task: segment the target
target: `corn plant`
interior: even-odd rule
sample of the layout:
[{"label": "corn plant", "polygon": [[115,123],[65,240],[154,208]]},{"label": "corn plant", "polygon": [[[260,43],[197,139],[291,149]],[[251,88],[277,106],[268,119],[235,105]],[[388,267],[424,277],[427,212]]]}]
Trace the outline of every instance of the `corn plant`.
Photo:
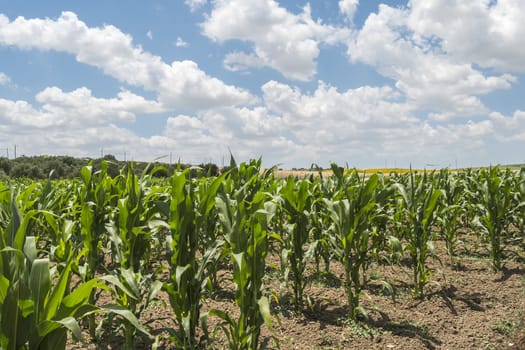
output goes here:
[{"label": "corn plant", "polygon": [[145,178],[138,179],[130,163],[125,178],[121,173],[123,185],[121,188],[117,188],[118,194],[118,209],[115,214],[115,218],[109,226],[110,230],[109,238],[112,242],[116,256],[117,263],[124,269],[130,269],[135,272],[140,271],[143,260],[147,258],[147,254],[150,247],[150,242],[151,230],[149,230],[147,225],[149,220],[145,200],[145,195],[143,185]]},{"label": "corn plant", "polygon": [[455,265],[455,258],[458,242],[458,232],[460,221],[459,219],[466,205],[465,200],[463,182],[456,176],[451,175],[447,169],[443,169],[439,174],[438,181],[438,185],[443,193],[443,206],[440,207],[437,217],[437,223],[440,229],[440,234],[445,242],[445,248],[448,255],[450,264]]},{"label": "corn plant", "polygon": [[[158,215],[153,202],[156,197],[155,193],[151,194],[146,193],[151,174],[147,174],[147,167],[139,180],[135,174],[132,163],[127,167],[125,176],[121,173],[120,177],[116,179],[118,197],[118,205],[114,220],[110,224],[106,225],[118,266],[111,275],[102,277],[114,286],[112,290],[118,305],[130,311],[137,319],[155,297],[162,286],[161,282],[155,279],[155,274],[150,265],[145,263],[148,259],[152,244],[152,239],[156,226],[150,224]],[[122,318],[125,337],[125,349],[135,349],[134,339],[138,329],[128,319]]]},{"label": "corn plant", "polygon": [[30,210],[26,213],[21,213],[16,203],[16,195],[12,194],[11,208],[0,210],[9,216],[8,224],[0,233],[0,349],[65,349],[68,332],[71,332],[75,339],[83,340],[78,320],[98,310],[88,302],[92,290],[101,284],[95,279],[88,281],[77,286],[73,292],[68,294],[72,271],[72,259],[68,259],[67,265],[51,268],[48,258],[38,258],[36,246],[36,237],[28,235],[31,225],[39,211]]},{"label": "corn plant", "polygon": [[198,227],[202,224],[201,220],[213,209],[215,201],[215,193],[223,180],[223,177],[216,178],[209,189],[210,195],[201,194],[200,201],[195,200],[195,184],[190,178],[190,169],[183,172],[177,172],[172,176],[171,199],[168,216],[168,225],[171,232],[170,267],[170,280],[163,286],[169,296],[170,303],[175,314],[179,327],[178,331],[173,338],[179,348],[195,348],[200,344],[196,337],[196,331],[200,318],[200,310],[205,289],[209,283],[208,268],[216,263],[217,259],[220,254],[219,249],[223,242],[218,240],[211,245],[201,257],[197,255],[200,240]]},{"label": "corn plant", "polygon": [[333,223],[333,235],[331,240],[336,258],[343,264],[345,271],[344,285],[348,304],[348,315],[351,320],[357,320],[358,314],[365,314],[364,310],[359,305],[359,299],[364,282],[362,280],[364,271],[369,261],[369,253],[371,249],[371,232],[370,221],[375,213],[376,203],[375,197],[379,182],[379,177],[376,173],[369,178],[360,178],[356,171],[345,177],[342,169],[333,164],[332,169],[341,187],[339,197],[333,200],[325,199],[326,205]]},{"label": "corn plant", "polygon": [[312,226],[312,235],[313,243],[311,246],[311,254],[313,254],[316,265],[316,270],[317,276],[321,276],[320,263],[322,259],[324,266],[324,273],[329,274],[330,272],[330,263],[334,257],[334,253],[330,242],[331,234],[330,227],[332,224],[330,213],[325,210],[325,199],[333,199],[339,194],[341,186],[338,180],[332,176],[325,178],[322,175],[322,171],[319,174],[319,180],[315,189],[317,200],[313,203],[315,210],[311,212],[313,225]]},{"label": "corn plant", "polygon": [[[311,183],[307,179],[296,181],[290,177],[280,191],[280,195],[277,199],[286,214],[287,230],[278,237],[282,246],[281,253],[284,261],[288,259],[288,266],[292,273],[293,280],[294,304],[297,310],[301,310],[303,306],[303,294],[306,283],[304,273],[306,266],[306,246],[310,237],[310,221],[312,206],[315,199],[310,191]],[[285,273],[284,279],[287,280],[288,273]]]},{"label": "corn plant", "polygon": [[477,207],[479,212],[477,220],[479,227],[483,230],[483,234],[489,245],[489,251],[493,270],[497,271],[501,270],[504,264],[505,234],[512,217],[525,203],[514,205],[512,198],[513,185],[508,172],[504,174],[496,167],[492,167],[487,170],[485,169],[481,171],[480,176],[481,186],[478,195],[479,200]]},{"label": "corn plant", "polygon": [[83,271],[86,279],[91,279],[102,265],[103,261],[103,248],[106,247],[109,239],[106,227],[116,203],[111,201],[119,197],[111,192],[112,180],[107,173],[107,165],[104,160],[99,171],[94,172],[92,163],[82,168],[81,173],[82,186],[79,199],[80,213],[80,220],[81,232],[84,249],[82,253],[86,258],[86,265]]},{"label": "corn plant", "polygon": [[267,298],[262,295],[263,281],[265,270],[265,259],[269,249],[268,240],[267,225],[274,215],[276,206],[261,189],[270,172],[259,175],[260,161],[241,165],[233,170],[225,188],[232,188],[232,182],[239,182],[243,184],[232,193],[220,192],[216,198],[221,225],[233,265],[233,278],[236,285],[236,293],[235,300],[240,312],[239,318],[235,320],[226,312],[219,310],[213,310],[209,313],[219,317],[224,321],[220,326],[225,330],[231,349],[259,349],[260,326],[264,323],[271,326],[269,303]]},{"label": "corn plant", "polygon": [[436,217],[439,201],[442,195],[442,191],[434,188],[434,185],[426,172],[421,176],[417,178],[412,171],[409,174],[409,181],[407,185],[400,183],[394,184],[398,192],[399,197],[398,208],[400,221],[396,222],[404,238],[408,241],[406,249],[408,250],[412,262],[414,291],[415,296],[423,299],[424,293],[424,288],[427,283],[430,276],[430,272],[426,266],[427,254],[432,253],[431,234],[431,229]]},{"label": "corn plant", "polygon": [[516,187],[515,201],[516,205],[520,205],[519,209],[514,216],[514,220],[513,221],[516,226],[519,230],[519,235],[522,239],[525,239],[525,205],[520,204],[525,202],[525,168],[521,168],[518,175],[516,178],[515,189]]},{"label": "corn plant", "polygon": [[[195,219],[195,228],[199,238],[198,242],[199,244],[198,249],[200,256],[206,256],[209,252],[210,247],[215,247],[219,248],[218,242],[224,242],[220,234],[218,212],[216,205],[215,199],[219,190],[224,185],[224,180],[228,173],[227,172],[216,178],[201,177],[196,180],[194,195],[196,204]],[[222,267],[225,260],[226,250],[220,249],[211,249],[217,255],[213,257],[214,263],[207,264],[206,269],[206,274],[210,279],[212,291],[219,288],[219,281],[217,276],[218,270]]]},{"label": "corn plant", "polygon": [[120,316],[120,322],[123,328],[125,339],[124,349],[131,350],[136,348],[135,338],[139,332],[149,337],[149,334],[143,326],[139,323],[138,319],[143,311],[147,308],[156,297],[162,286],[162,282],[155,280],[153,273],[146,275],[140,272],[135,272],[130,268],[127,269],[119,268],[112,274],[100,277],[101,280],[108,282],[111,287],[112,294],[116,299],[117,305],[105,305],[102,309],[108,313],[109,322],[111,325],[115,316]]},{"label": "corn plant", "polygon": [[[80,198],[80,225],[83,247],[84,247],[78,258],[85,256],[86,262],[81,271],[84,280],[89,280],[95,277],[95,274],[102,265],[103,259],[103,248],[106,244],[108,240],[106,227],[108,216],[107,204],[109,200],[108,196],[111,179],[107,174],[107,169],[106,162],[102,161],[100,171],[93,173],[92,163],[82,168],[81,173],[82,184]],[[94,316],[88,317],[91,338],[95,338],[95,334],[96,326]],[[95,295],[93,290],[90,297],[90,304],[95,304]]]}]

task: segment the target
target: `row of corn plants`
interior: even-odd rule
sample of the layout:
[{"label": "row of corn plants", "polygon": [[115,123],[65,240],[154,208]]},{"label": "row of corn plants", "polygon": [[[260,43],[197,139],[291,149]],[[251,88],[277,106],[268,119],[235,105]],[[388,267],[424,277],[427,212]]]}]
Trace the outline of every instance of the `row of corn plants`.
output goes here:
[{"label": "row of corn plants", "polygon": [[[167,297],[176,325],[165,339],[176,348],[191,349],[212,346],[215,337],[225,337],[231,349],[258,349],[277,337],[261,337],[263,324],[272,331],[272,300],[282,303],[287,295],[296,312],[302,312],[310,302],[305,292],[310,279],[308,265],[314,265],[317,276],[330,272],[332,262],[340,263],[345,272],[342,282],[347,298],[348,318],[355,321],[367,312],[360,304],[361,294],[369,282],[368,270],[372,263],[409,264],[413,297],[423,298],[432,274],[427,260],[433,258],[434,241],[443,239],[450,265],[460,264],[463,234],[472,234],[484,246],[492,268],[498,272],[513,253],[520,257],[520,250],[510,249],[522,245],[525,226],[525,170],[518,172],[496,167],[481,170],[393,173],[387,176],[349,171],[332,164],[332,176],[274,179],[271,169],[263,171],[261,158],[237,165],[232,158],[229,170],[220,176],[209,177],[193,169],[177,170],[167,182],[154,177],[161,167],[136,174],[131,163],[115,177],[108,176],[106,162],[96,169],[90,164],[83,168],[78,180],[33,182],[21,180],[0,184],[0,349],[65,349],[68,337],[78,341],[98,341],[120,335],[124,338],[122,348],[135,349],[140,339],[153,344],[149,320],[140,322],[143,312],[163,293]],[[237,309],[234,314],[218,309],[203,309],[205,299],[212,299],[226,285],[234,286],[233,301]],[[267,293],[267,258],[272,253],[280,259],[279,280],[286,290],[279,295]],[[231,271],[230,284],[224,282],[224,270]],[[101,304],[101,294],[109,295],[112,302]],[[210,317],[215,319],[212,329],[208,327]]]}]

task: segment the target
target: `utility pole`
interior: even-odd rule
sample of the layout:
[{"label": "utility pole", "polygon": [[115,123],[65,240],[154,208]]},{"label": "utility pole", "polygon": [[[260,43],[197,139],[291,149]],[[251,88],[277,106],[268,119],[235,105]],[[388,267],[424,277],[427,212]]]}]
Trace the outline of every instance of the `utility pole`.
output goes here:
[{"label": "utility pole", "polygon": [[126,151],[124,151],[124,162],[126,162]]},{"label": "utility pole", "polygon": [[101,156],[99,157],[103,158],[103,148],[101,148]]},{"label": "utility pole", "polygon": [[16,154],[17,148],[15,143],[14,148],[14,159],[16,159],[17,155]]},{"label": "utility pole", "polygon": [[171,167],[172,163],[172,152],[170,152],[170,159],[169,164]]}]

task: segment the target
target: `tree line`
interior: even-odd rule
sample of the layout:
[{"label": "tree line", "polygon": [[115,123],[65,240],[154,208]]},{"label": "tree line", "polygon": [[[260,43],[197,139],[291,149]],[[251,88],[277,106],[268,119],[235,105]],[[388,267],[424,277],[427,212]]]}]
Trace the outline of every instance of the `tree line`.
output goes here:
[{"label": "tree line", "polygon": [[[45,179],[50,177],[54,179],[68,179],[79,177],[81,168],[91,161],[94,169],[99,169],[100,165],[103,160],[107,161],[108,170],[108,174],[113,177],[119,174],[121,169],[125,168],[131,162],[117,160],[112,154],[108,154],[101,158],[78,158],[70,156],[50,156],[46,155],[34,156],[23,156],[13,159],[9,159],[5,157],[0,157],[0,180],[10,178],[18,178]],[[174,170],[180,167],[181,169],[192,168],[191,172],[195,176],[202,174],[211,176],[215,176],[220,173],[220,169],[216,164],[210,163],[200,164],[194,167],[190,164],[171,164],[159,162],[133,162],[133,169],[139,174],[143,172],[146,168],[151,169],[161,166],[161,169],[157,168],[154,174],[157,177],[167,177],[172,176]]]}]

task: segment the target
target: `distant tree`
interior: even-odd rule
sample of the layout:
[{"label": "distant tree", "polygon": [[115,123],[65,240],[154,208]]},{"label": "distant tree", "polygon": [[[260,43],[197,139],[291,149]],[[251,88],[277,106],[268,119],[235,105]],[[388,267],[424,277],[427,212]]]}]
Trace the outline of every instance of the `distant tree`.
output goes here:
[{"label": "distant tree", "polygon": [[11,166],[11,164],[8,158],[4,157],[0,157],[0,170],[2,170],[7,176],[10,172]]},{"label": "distant tree", "polygon": [[207,176],[215,176],[219,175],[219,167],[215,164],[211,163],[207,163],[205,164],[200,164],[199,167],[200,167],[204,170],[202,170],[202,175]]}]

